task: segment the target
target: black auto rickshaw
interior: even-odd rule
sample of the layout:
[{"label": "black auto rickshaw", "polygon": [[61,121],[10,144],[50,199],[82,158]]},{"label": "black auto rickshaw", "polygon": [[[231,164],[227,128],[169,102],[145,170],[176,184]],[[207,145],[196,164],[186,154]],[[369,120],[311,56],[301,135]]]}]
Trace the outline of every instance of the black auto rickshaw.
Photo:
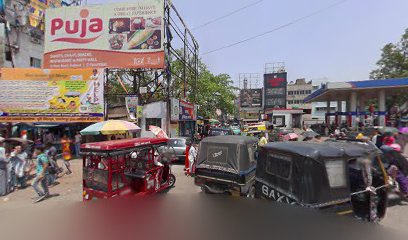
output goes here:
[{"label": "black auto rickshaw", "polygon": [[[366,143],[334,142],[317,143],[297,142],[284,142],[280,143],[270,143],[260,148],[256,172],[255,193],[256,198],[273,200],[279,202],[332,211],[342,215],[354,213],[357,217],[369,220],[370,209],[374,209],[371,202],[375,202],[376,214],[377,219],[382,219],[385,215],[387,204],[387,176],[382,164],[379,150],[372,145]],[[371,172],[370,192],[364,178],[367,172]],[[369,161],[369,171],[364,170],[359,162]]]},{"label": "black auto rickshaw", "polygon": [[254,196],[254,186],[256,165],[257,145],[257,139],[252,137],[240,136],[218,136],[204,139],[201,143],[196,164],[196,171],[195,184],[201,187],[205,193],[229,193],[233,195],[250,196]]}]

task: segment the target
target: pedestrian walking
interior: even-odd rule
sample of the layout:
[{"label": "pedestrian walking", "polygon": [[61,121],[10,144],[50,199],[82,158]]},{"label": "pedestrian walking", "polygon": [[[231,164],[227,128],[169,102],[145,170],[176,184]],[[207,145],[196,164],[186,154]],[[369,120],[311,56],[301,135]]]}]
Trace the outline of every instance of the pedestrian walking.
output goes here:
[{"label": "pedestrian walking", "polygon": [[265,133],[261,133],[261,137],[258,143],[258,146],[263,146],[267,144],[268,142],[267,138],[266,137]]},{"label": "pedestrian walking", "polygon": [[190,174],[193,174],[193,167],[197,157],[198,152],[197,149],[197,145],[195,141],[193,140],[192,139],[192,143],[188,153],[189,167]]},{"label": "pedestrian walking", "polygon": [[[33,181],[32,183],[32,187],[33,187],[38,196],[35,201],[35,202],[39,202],[43,200],[49,196],[48,183],[48,177],[47,179],[49,162],[47,155],[44,152],[44,148],[42,147],[36,147],[34,153],[33,157],[37,158],[36,163],[36,176]],[[43,190],[42,190],[38,187],[40,183]]]},{"label": "pedestrian walking", "polygon": [[26,152],[24,152],[21,145],[17,145],[14,149],[14,150],[10,155],[10,159],[12,163],[14,170],[15,175],[13,175],[14,177],[15,188],[24,188],[26,187],[25,168],[27,163],[28,155]]},{"label": "pedestrian walking", "polygon": [[4,140],[6,140],[2,137],[0,137],[0,161],[6,161],[6,151],[4,147]]},{"label": "pedestrian walking", "polygon": [[45,144],[50,143],[52,143],[53,144],[55,140],[54,134],[51,132],[46,132],[44,141]]},{"label": "pedestrian walking", "polygon": [[58,176],[59,175],[57,174],[61,172],[59,167],[57,163],[57,150],[51,143],[47,143],[45,147],[45,153],[47,156],[49,161],[48,176],[48,183],[50,186],[59,184],[56,180]]},{"label": "pedestrian walking", "polygon": [[61,140],[62,152],[63,156],[64,164],[67,169],[67,175],[71,174],[72,172],[70,166],[70,161],[72,157],[71,152],[71,143],[72,141],[68,138],[67,134],[66,136],[65,134]]},{"label": "pedestrian walking", "polygon": [[79,158],[80,156],[80,146],[82,141],[82,137],[79,131],[77,131],[75,136],[75,140],[74,142],[75,146],[75,150],[76,158]]}]

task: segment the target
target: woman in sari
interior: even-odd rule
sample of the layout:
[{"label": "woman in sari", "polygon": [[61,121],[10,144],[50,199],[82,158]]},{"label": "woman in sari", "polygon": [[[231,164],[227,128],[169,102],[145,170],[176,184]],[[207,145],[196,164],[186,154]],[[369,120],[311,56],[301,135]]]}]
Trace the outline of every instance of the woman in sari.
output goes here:
[{"label": "woman in sari", "polygon": [[71,150],[71,145],[72,141],[66,136],[68,135],[64,135],[62,139],[61,140],[62,153],[65,167],[67,168],[67,175],[71,174],[72,172],[70,168],[70,161],[72,157]]}]

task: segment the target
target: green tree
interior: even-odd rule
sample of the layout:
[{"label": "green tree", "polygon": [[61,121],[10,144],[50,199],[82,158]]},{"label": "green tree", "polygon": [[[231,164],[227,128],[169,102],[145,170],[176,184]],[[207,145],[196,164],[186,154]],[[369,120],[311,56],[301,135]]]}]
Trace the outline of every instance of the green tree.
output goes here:
[{"label": "green tree", "polygon": [[[235,97],[234,92],[233,82],[228,74],[220,74],[216,75],[212,73],[201,59],[198,59],[198,76],[196,81],[196,72],[194,67],[195,60],[193,56],[188,56],[186,60],[180,59],[172,59],[171,66],[172,81],[171,88],[171,96],[180,99],[184,99],[184,90],[186,93],[186,100],[200,106],[198,113],[201,116],[205,118],[211,118],[215,117],[217,108],[221,110],[223,114],[230,114],[234,113],[234,101]],[[184,70],[184,65],[186,62],[188,66]],[[184,50],[177,50],[181,54]],[[186,81],[184,81],[184,76],[185,74]]]},{"label": "green tree", "polygon": [[383,47],[381,57],[377,64],[378,68],[370,73],[370,79],[380,79],[397,78],[408,77],[408,27],[402,36],[400,41],[396,44],[390,43],[387,44]]},{"label": "green tree", "polygon": [[[370,74],[370,79],[382,79],[399,78],[403,78],[408,77],[408,28],[407,28],[401,38],[399,42],[395,43],[387,43],[382,49],[381,59],[377,63],[377,69],[373,70]],[[395,104],[400,105],[408,101],[408,94],[401,92],[397,95],[399,96],[394,98],[387,101],[387,108]]]}]

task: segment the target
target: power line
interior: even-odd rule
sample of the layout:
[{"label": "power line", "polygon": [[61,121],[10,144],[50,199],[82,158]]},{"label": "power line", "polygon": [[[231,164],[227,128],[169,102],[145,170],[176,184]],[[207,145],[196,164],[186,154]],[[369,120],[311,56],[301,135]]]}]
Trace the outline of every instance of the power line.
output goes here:
[{"label": "power line", "polygon": [[303,16],[285,24],[279,26],[273,29],[257,35],[248,38],[216,49],[204,53],[201,55],[205,55],[235,46],[260,37],[267,35],[271,33],[287,27],[293,25],[306,19],[314,16],[320,14],[320,13],[335,7],[349,0],[342,0],[334,3],[326,7],[322,8],[307,15]]},{"label": "power line", "polygon": [[214,19],[207,22],[194,28],[192,28],[192,30],[196,30],[200,28],[204,27],[218,21],[228,17],[237,13],[248,8],[258,4],[265,1],[266,0],[260,0],[256,2],[255,2],[240,8],[231,12],[227,14]]}]

